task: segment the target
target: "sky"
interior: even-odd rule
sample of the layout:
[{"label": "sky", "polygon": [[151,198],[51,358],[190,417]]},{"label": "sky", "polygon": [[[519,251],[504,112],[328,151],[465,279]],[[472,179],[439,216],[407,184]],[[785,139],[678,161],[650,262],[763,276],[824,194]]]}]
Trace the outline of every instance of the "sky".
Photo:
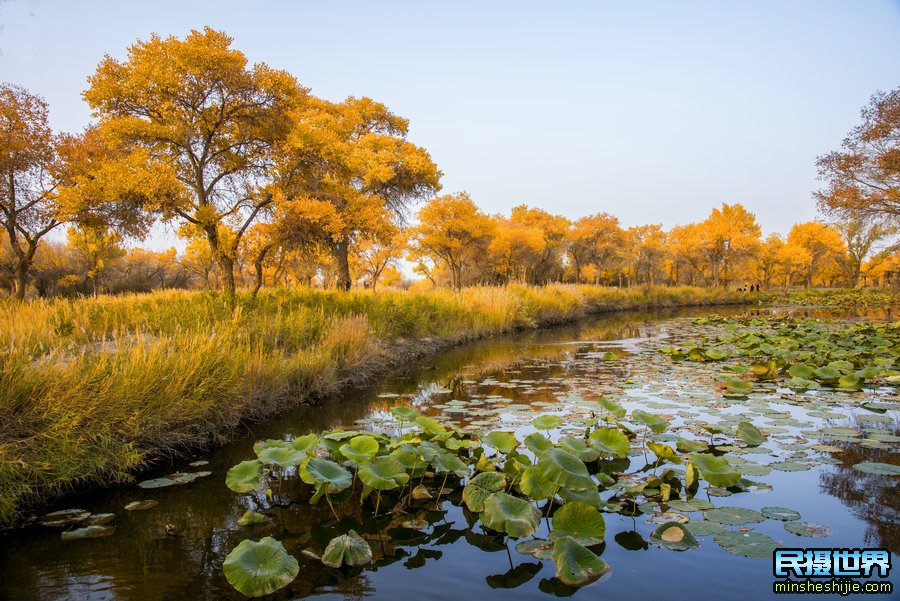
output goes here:
[{"label": "sky", "polygon": [[[787,232],[793,223],[818,217],[811,195],[817,187],[815,157],[835,149],[859,119],[859,111],[875,91],[900,87],[900,0],[644,2],[394,2],[273,2],[0,0],[0,80],[24,86],[48,100],[54,129],[77,132],[91,120],[82,96],[87,79],[105,54],[122,59],[130,45],[153,34],[181,36],[206,25],[227,32],[249,59],[291,72],[315,94],[332,100],[369,95],[410,121],[410,140],[426,148],[443,172],[443,192],[467,191],[484,211],[501,214],[522,203],[574,218],[600,211],[616,214],[625,226],[659,222],[666,227],[705,219],[714,205],[739,202],[755,213],[764,232]],[[166,248],[174,239],[166,230],[157,230],[147,245]]]}]

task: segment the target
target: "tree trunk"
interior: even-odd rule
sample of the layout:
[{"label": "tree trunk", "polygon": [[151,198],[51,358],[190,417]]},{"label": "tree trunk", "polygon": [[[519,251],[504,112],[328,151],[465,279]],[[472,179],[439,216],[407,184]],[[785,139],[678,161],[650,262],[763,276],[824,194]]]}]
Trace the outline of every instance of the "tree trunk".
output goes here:
[{"label": "tree trunk", "polygon": [[24,300],[28,281],[27,275],[30,266],[28,260],[20,260],[16,262],[14,271],[15,285],[15,295],[18,300]]},{"label": "tree trunk", "polygon": [[255,275],[255,284],[252,293],[252,298],[255,300],[259,291],[263,284],[263,264],[266,256],[271,247],[266,245],[260,252],[254,261]]},{"label": "tree trunk", "polygon": [[234,272],[234,260],[220,253],[218,262],[222,271],[223,279],[222,283],[229,309],[229,310],[234,311],[236,304],[236,290]]},{"label": "tree trunk", "polygon": [[349,246],[348,241],[344,240],[333,245],[333,253],[337,263],[337,268],[338,272],[336,286],[337,288],[345,291],[350,290],[352,284],[349,266]]}]

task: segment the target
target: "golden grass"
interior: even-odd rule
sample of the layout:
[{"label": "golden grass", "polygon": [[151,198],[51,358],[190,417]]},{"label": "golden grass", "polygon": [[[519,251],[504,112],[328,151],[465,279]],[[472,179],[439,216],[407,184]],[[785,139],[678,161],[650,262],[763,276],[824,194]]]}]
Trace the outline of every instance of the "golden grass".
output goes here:
[{"label": "golden grass", "polygon": [[594,286],[554,285],[544,287],[478,287],[455,292],[439,289],[418,293],[389,290],[377,291],[263,290],[255,301],[244,294],[232,315],[217,292],[164,291],[151,294],[78,300],[0,301],[0,524],[15,519],[28,504],[40,503],[82,485],[125,481],[151,457],[224,439],[243,420],[261,419],[296,403],[332,392],[346,383],[383,370],[390,350],[430,349],[507,331],[569,321],[592,312],[747,301],[747,296],[693,288],[645,288],[621,290]]}]

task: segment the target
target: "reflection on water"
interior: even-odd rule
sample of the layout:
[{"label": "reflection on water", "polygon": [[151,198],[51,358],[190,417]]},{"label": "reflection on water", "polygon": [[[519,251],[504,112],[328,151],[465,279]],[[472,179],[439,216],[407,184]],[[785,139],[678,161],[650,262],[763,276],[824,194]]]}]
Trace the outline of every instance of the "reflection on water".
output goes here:
[{"label": "reflection on water", "polygon": [[[0,599],[239,599],[221,574],[222,559],[245,537],[277,536],[301,563],[300,577],[273,598],[290,599],[316,594],[327,598],[456,599],[463,597],[500,599],[543,598],[550,596],[650,598],[686,598],[697,593],[695,578],[647,578],[647,574],[687,574],[704,566],[704,587],[725,598],[770,596],[771,562],[729,555],[706,537],[698,550],[677,554],[647,544],[652,527],[643,516],[606,515],[607,533],[603,557],[613,568],[611,578],[576,591],[553,579],[553,565],[516,553],[503,537],[483,531],[461,506],[458,490],[446,502],[424,506],[411,514],[370,517],[349,494],[332,498],[340,520],[335,520],[327,504],[308,505],[309,489],[288,478],[276,499],[291,500],[275,507],[272,522],[249,532],[236,524],[247,509],[258,509],[255,497],[235,495],[224,486],[224,473],[234,464],[251,456],[254,440],[298,435],[336,427],[394,428],[388,421],[391,406],[410,403],[426,414],[450,416],[462,424],[488,427],[499,420],[520,432],[533,415],[609,395],[629,407],[672,413],[674,424],[686,424],[705,411],[712,415],[748,410],[683,388],[684,381],[707,382],[694,366],[673,367],[653,353],[638,354],[650,341],[670,334],[673,316],[703,314],[699,311],[614,315],[562,328],[500,337],[442,354],[363,389],[354,390],[315,407],[302,407],[276,420],[249,428],[237,441],[212,453],[184,460],[208,459],[213,476],[184,486],[148,491],[133,487],[84,494],[66,503],[96,513],[115,512],[115,534],[105,538],[61,543],[58,529],[36,526],[0,534]],[[843,450],[810,470],[787,474],[776,471],[761,480],[772,485],[773,491],[735,495],[726,504],[787,506],[799,510],[807,521],[830,525],[834,533],[827,539],[801,539],[784,532],[780,523],[761,523],[757,529],[789,546],[884,546],[899,551],[897,479],[861,473],[850,466],[863,461],[896,462],[897,444],[880,448],[835,441]],[[820,424],[848,426],[847,421],[814,419],[775,395],[765,408],[757,402],[753,421],[786,430],[766,461],[780,460],[793,453],[802,428],[815,429]],[[306,547],[321,548],[334,536],[353,528],[373,542],[375,565],[350,571],[329,569],[301,554]],[[160,505],[146,511],[124,512],[126,503],[147,498],[158,500]],[[886,413],[892,419],[864,423],[897,435],[896,411]],[[160,464],[158,476],[185,467]],[[856,419],[859,411],[846,407],[844,413]],[[537,537],[547,536],[546,523]]]}]

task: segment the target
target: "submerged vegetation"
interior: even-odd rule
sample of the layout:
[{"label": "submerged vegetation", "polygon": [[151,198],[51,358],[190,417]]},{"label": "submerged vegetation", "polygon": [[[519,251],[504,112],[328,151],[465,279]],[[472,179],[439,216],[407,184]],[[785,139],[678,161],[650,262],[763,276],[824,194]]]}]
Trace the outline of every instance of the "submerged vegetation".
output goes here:
[{"label": "submerged vegetation", "polygon": [[517,329],[570,321],[591,312],[747,301],[748,297],[722,291],[691,288],[639,288],[622,290],[592,286],[559,285],[543,287],[472,288],[457,292],[353,291],[265,290],[255,298],[239,294],[237,310],[232,314],[218,293],[161,292],[148,295],[4,304],[0,323],[0,524],[16,518],[28,502],[43,502],[78,485],[128,481],[134,471],[177,449],[221,439],[243,420],[262,418],[286,407],[335,391],[342,383],[360,379],[398,363],[398,359],[459,342]]}]

